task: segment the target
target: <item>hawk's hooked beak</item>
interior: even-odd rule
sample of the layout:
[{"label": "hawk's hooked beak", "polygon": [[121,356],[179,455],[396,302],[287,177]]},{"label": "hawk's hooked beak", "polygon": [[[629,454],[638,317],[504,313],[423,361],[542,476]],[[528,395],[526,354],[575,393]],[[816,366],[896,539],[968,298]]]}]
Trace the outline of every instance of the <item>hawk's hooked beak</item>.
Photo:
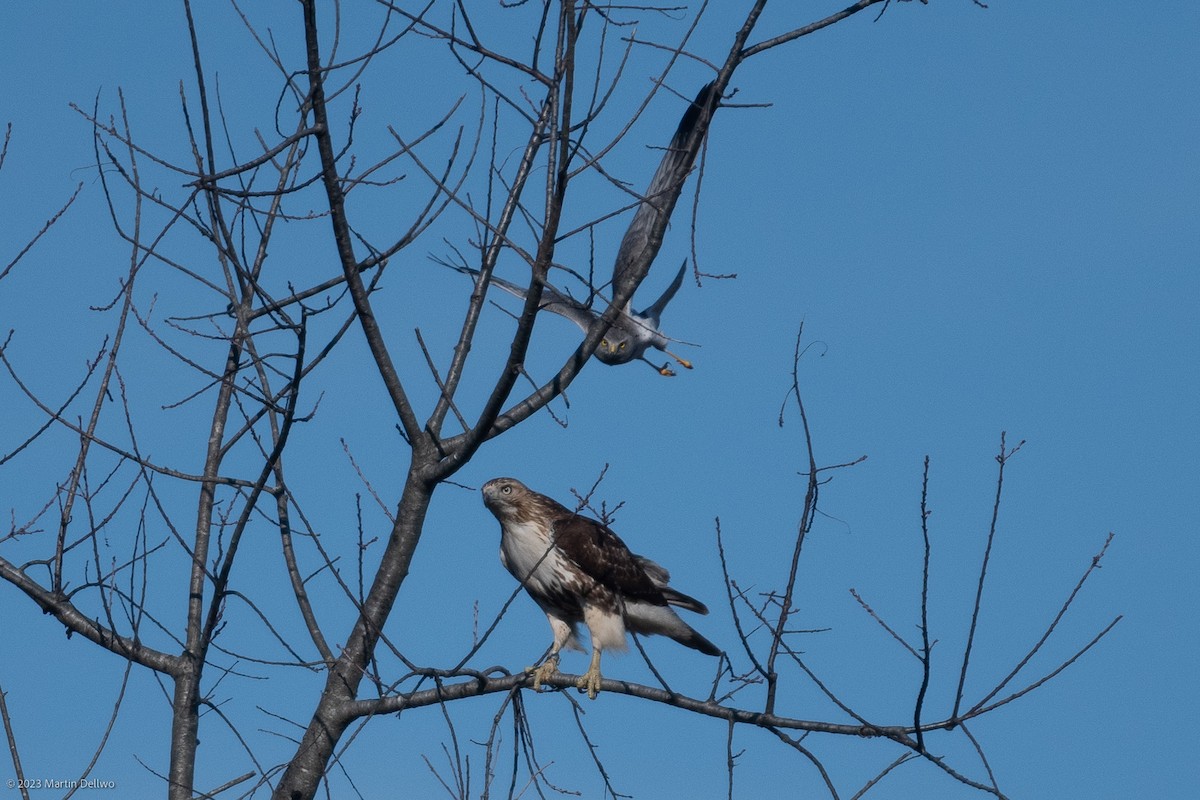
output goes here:
[{"label": "hawk's hooked beak", "polygon": [[498,508],[504,505],[504,496],[512,492],[511,483],[501,478],[497,478],[488,481],[483,486],[481,490],[484,504],[490,510],[494,511]]}]

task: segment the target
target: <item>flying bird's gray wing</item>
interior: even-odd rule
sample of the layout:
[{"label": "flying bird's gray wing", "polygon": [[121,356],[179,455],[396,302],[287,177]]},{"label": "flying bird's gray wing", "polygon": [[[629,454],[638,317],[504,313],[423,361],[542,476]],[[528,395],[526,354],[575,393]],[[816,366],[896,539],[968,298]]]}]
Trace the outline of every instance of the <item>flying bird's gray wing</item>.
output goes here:
[{"label": "flying bird's gray wing", "polygon": [[662,313],[673,298],[681,286],[686,270],[687,263],[686,258],[672,282],[655,302],[637,315],[637,316],[650,322],[656,330],[659,327]]},{"label": "flying bird's gray wing", "polygon": [[[662,217],[670,217],[681,192],[684,179],[694,164],[697,151],[686,147],[691,135],[705,115],[710,115],[719,97],[711,83],[702,88],[683,115],[677,129],[621,242],[613,267],[613,291],[618,294],[627,287],[637,264],[650,244],[650,234]],[[651,262],[658,251],[656,246],[647,259]],[[630,311],[628,302],[625,310]]]},{"label": "flying bird's gray wing", "polygon": [[[543,286],[540,309],[562,316],[578,325],[585,333],[597,315],[581,303],[562,293],[548,283]],[[526,298],[526,288],[492,275],[490,282],[511,294],[523,300]],[[477,270],[464,266],[449,264],[450,267],[461,273],[469,275],[478,283],[481,273]]]}]

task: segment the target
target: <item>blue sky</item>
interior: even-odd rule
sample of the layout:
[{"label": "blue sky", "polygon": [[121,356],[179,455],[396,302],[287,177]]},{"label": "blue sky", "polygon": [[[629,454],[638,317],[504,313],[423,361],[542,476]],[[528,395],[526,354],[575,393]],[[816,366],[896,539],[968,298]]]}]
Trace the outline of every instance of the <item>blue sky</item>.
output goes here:
[{"label": "blue sky", "polygon": [[[505,473],[565,502],[609,466],[598,496],[621,507],[614,527],[633,547],[670,567],[678,586],[715,609],[696,626],[727,648],[735,641],[713,542],[718,517],[740,584],[777,587],[800,510],[806,461],[796,414],[778,427],[798,325],[805,329],[800,378],[820,464],[868,460],[832,475],[800,569],[799,626],[831,629],[802,640],[808,662],[874,720],[907,722],[919,674],[911,660],[858,609],[852,587],[901,630],[916,636],[921,462],[929,454],[934,555],[935,716],[948,710],[992,501],[1000,433],[1026,444],[1010,462],[968,696],[985,693],[1033,644],[1111,531],[1116,535],[1103,564],[1028,675],[1036,679],[1122,614],[1111,636],[1053,682],[974,725],[1003,790],[1012,797],[1186,797],[1200,780],[1189,730],[1200,708],[1195,688],[1200,444],[1200,144],[1200,13],[1189,6],[1023,2],[894,4],[877,23],[870,12],[750,61],[735,75],[736,103],[718,114],[710,135],[695,235],[702,270],[738,279],[685,284],[663,319],[697,368],[668,381],[641,366],[590,366],[572,388],[565,430],[543,414],[486,447],[456,479],[471,487]],[[112,317],[89,309],[114,297],[129,255],[114,235],[94,171],[90,127],[68,104],[116,115],[122,91],[136,135],[173,158],[186,159],[178,89],[193,82],[180,10],[118,3],[71,6],[63,16],[18,4],[0,7],[0,64],[9,78],[0,107],[14,134],[0,179],[1,264],[83,183],[77,207],[0,285],[2,333],[16,329],[8,356],[41,392],[58,398],[98,349]],[[104,730],[122,667],[62,632],[8,585],[0,587],[0,673],[27,772],[49,778],[77,775]],[[473,610],[490,620],[513,587],[496,558],[497,526],[472,490],[441,488],[389,634],[421,663],[442,664],[470,645]],[[292,478],[319,528],[351,539],[357,481],[340,440],[391,505],[407,460],[357,340],[344,363],[319,374],[321,422],[300,430]],[[641,797],[706,796],[724,789],[724,726],[604,694],[587,708],[588,731],[610,761],[617,789]],[[414,326],[444,360],[466,301],[467,282],[427,261],[465,243],[474,228],[452,215],[394,264],[380,296],[395,350],[422,380]],[[439,796],[420,753],[440,764],[444,722],[430,711],[371,722],[346,758],[363,795]],[[198,468],[207,407],[160,410],[198,387],[143,338],[126,368],[147,449],[181,468]],[[156,681],[135,670],[128,704],[92,777],[117,781],[124,797],[162,792],[150,769],[165,770],[168,706]],[[360,135],[384,148],[387,124],[410,136],[466,84],[420,66],[420,54],[397,54],[376,66],[396,78],[366,84]],[[236,122],[269,130],[277,80],[226,11],[201,11],[223,98]],[[565,698],[526,697],[550,778],[591,798],[601,793]],[[74,458],[70,437],[60,435],[0,468],[0,510],[23,520],[49,499]],[[820,794],[816,773],[766,733],[738,731],[737,797],[771,797],[785,784]],[[315,677],[267,682],[231,679],[214,692],[246,731],[283,727],[259,709],[305,719]],[[532,603],[519,598],[480,661],[522,667],[548,643],[548,628]],[[665,96],[637,123],[615,163],[638,186],[651,172],[680,108]],[[808,739],[847,795],[899,754],[882,744]],[[206,719],[200,784],[212,787],[246,770],[221,723]],[[666,641],[646,646],[683,692],[706,694],[712,664]],[[867,797],[974,796],[925,767],[895,772]],[[530,371],[543,377],[578,342],[575,326],[553,317],[540,324]],[[468,379],[481,386],[498,373],[509,318],[490,313]],[[639,298],[656,296],[689,250],[687,221],[679,215]],[[196,306],[191,287],[164,271],[140,299],[158,319]],[[5,453],[41,421],[8,379],[0,381]],[[422,189],[416,169],[367,214],[364,225],[384,236]],[[302,275],[330,268],[300,230],[271,252]],[[267,534],[241,586],[287,592]],[[842,719],[798,676],[782,701],[800,718]],[[691,49],[718,61],[729,44],[727,9],[712,11]],[[497,708],[494,697],[454,707],[461,734],[479,737]],[[637,654],[605,661],[607,674],[652,682]],[[621,218],[597,230],[596,265],[606,268],[623,224]],[[776,3],[758,26],[764,36],[795,24],[793,4]],[[630,99],[644,93],[657,62],[644,54],[627,77]],[[619,200],[599,194],[566,212],[582,222]],[[689,63],[671,84],[689,96],[708,76]],[[181,603],[163,566],[162,616],[177,619]],[[287,757],[288,743],[265,735],[259,742],[267,764]],[[279,3],[272,25],[285,43],[296,10]],[[164,487],[185,520],[194,492]],[[956,739],[936,742],[980,773]],[[383,516],[367,503],[368,534],[383,532]],[[181,256],[203,266],[211,255],[179,244]],[[249,623],[229,635],[244,643],[261,634]],[[413,394],[426,411],[433,395],[422,381]],[[808,3],[802,22],[836,7]],[[562,255],[584,258],[587,245],[576,241]],[[132,531],[113,527],[114,551]],[[88,742],[78,754],[59,742]]]}]

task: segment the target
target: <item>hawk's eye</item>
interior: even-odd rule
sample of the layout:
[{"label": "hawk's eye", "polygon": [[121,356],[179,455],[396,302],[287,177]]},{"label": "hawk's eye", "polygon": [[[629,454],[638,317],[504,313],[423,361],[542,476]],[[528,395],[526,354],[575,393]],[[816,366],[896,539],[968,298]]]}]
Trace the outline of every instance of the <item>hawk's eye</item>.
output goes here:
[{"label": "hawk's eye", "polygon": [[606,348],[606,349],[610,347],[610,345],[607,339],[606,338],[601,340],[600,345],[602,347]]},{"label": "hawk's eye", "polygon": [[501,490],[504,494],[510,494],[513,488],[509,485],[504,485]]},{"label": "hawk's eye", "polygon": [[627,342],[623,341],[618,345],[618,350],[623,350],[627,347]]}]

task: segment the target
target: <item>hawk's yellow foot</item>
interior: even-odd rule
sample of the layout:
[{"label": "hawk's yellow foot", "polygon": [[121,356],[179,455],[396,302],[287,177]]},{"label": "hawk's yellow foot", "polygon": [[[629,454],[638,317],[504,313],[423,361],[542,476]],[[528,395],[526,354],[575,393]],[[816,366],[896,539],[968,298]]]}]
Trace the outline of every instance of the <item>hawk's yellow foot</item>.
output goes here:
[{"label": "hawk's yellow foot", "polygon": [[594,700],[600,691],[602,678],[600,670],[600,651],[596,649],[593,653],[590,665],[586,673],[578,678],[576,682],[577,688],[581,691],[586,691],[590,700]]},{"label": "hawk's yellow foot", "polygon": [[659,374],[665,377],[672,377],[677,374],[670,368],[668,364],[664,364],[662,367],[658,367],[657,370]]},{"label": "hawk's yellow foot", "polygon": [[663,351],[677,361],[680,365],[687,369],[693,369],[693,364],[688,360],[680,357],[669,351],[665,350]]},{"label": "hawk's yellow foot", "polygon": [[532,673],[532,687],[539,692],[541,691],[541,686],[548,683],[550,678],[554,676],[558,671],[559,660],[557,655],[551,655],[544,661],[540,665],[527,667],[525,673]]}]

